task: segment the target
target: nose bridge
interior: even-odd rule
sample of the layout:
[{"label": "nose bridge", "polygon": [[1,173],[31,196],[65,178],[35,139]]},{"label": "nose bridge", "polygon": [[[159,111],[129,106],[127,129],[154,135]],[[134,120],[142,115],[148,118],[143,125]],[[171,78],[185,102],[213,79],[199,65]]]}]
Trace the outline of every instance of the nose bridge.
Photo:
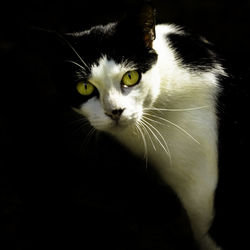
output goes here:
[{"label": "nose bridge", "polygon": [[102,104],[103,108],[105,112],[112,113],[112,110],[118,110],[123,109],[124,104],[122,103],[126,100],[124,100],[120,85],[120,74],[121,70],[120,65],[118,65],[115,61],[107,59],[107,58],[108,57],[105,56],[101,57],[97,65],[92,68],[92,72],[93,80],[97,83],[97,87],[99,91],[100,95],[100,100]]},{"label": "nose bridge", "polygon": [[125,108],[122,101],[123,100],[121,92],[114,87],[108,90],[103,98],[104,98],[103,103],[104,101],[104,105],[103,106],[105,114],[115,121],[118,122]]},{"label": "nose bridge", "polygon": [[121,92],[113,86],[112,87],[110,86],[103,94],[103,105],[106,112],[111,112],[114,110],[124,109],[123,108],[123,104],[122,100],[123,100]]}]

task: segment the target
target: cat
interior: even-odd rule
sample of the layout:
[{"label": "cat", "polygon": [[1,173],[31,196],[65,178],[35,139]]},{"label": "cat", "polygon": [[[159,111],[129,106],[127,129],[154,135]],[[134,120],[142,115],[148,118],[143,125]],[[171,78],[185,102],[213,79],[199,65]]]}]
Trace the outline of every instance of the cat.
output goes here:
[{"label": "cat", "polygon": [[148,1],[135,11],[131,11],[125,18],[118,22],[95,26],[85,31],[59,35],[68,49],[68,54],[64,55],[63,66],[71,70],[69,76],[64,79],[67,83],[64,88],[65,97],[73,109],[84,117],[95,130],[102,131],[114,137],[134,154],[145,159],[153,165],[163,179],[173,190],[179,198],[188,215],[193,233],[200,249],[220,249],[210,236],[208,232],[214,217],[214,196],[218,180],[217,123],[217,98],[220,91],[220,79],[226,76],[225,70],[210,47],[209,42],[202,38],[196,38],[179,26],[155,23],[155,8]]}]

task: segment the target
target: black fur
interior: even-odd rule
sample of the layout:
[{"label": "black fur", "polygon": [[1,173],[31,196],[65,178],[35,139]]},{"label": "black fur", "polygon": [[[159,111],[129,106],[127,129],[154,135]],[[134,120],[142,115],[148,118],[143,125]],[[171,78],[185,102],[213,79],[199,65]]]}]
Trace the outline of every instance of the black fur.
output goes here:
[{"label": "black fur", "polygon": [[212,50],[212,45],[200,38],[189,34],[190,33],[181,34],[171,33],[166,36],[167,40],[177,53],[178,59],[180,59],[183,64],[187,66],[192,70],[210,71],[214,66],[216,63],[218,59],[217,59],[215,54]]},{"label": "black fur", "polygon": [[[98,63],[99,59],[103,56],[107,56],[108,59],[113,60],[117,63],[131,63],[136,66],[137,70],[143,73],[150,69],[157,59],[157,53],[152,49],[145,46],[144,47],[143,40],[138,39],[137,30],[136,28],[122,25],[114,23],[103,26],[96,26],[84,32],[68,34],[63,36],[64,43],[63,50],[59,53],[64,56],[60,58],[60,62],[56,64],[57,70],[53,69],[56,81],[58,82],[59,90],[63,91],[70,105],[77,107],[88,99],[90,97],[81,96],[76,90],[76,85],[79,80],[87,80],[90,76],[91,73],[89,69],[93,65]],[[84,73],[80,66],[75,65],[72,61],[82,66],[86,71]],[[98,91],[96,90],[95,94],[98,98]],[[84,62],[84,64],[79,57],[79,55]]]},{"label": "black fur", "polygon": [[141,42],[137,40],[136,30],[131,27],[130,29],[126,29],[118,24],[113,23],[105,26],[96,26],[89,30],[81,33],[77,33],[70,35],[66,38],[71,42],[74,47],[84,60],[89,66],[97,63],[102,55],[106,55],[109,59],[113,59],[115,62],[120,63],[126,61],[134,63],[138,68],[142,72],[146,72],[152,65],[156,61],[157,57],[154,51],[151,49],[144,47]]}]

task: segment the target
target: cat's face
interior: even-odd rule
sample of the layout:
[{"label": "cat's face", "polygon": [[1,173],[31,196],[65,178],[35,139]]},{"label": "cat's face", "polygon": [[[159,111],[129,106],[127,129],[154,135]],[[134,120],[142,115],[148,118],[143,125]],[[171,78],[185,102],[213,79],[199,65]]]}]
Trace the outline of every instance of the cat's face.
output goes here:
[{"label": "cat's face", "polygon": [[71,51],[66,58],[66,63],[71,72],[69,77],[65,79],[67,85],[66,90],[71,106],[79,113],[86,117],[92,126],[99,130],[115,133],[134,125],[140,120],[143,112],[143,108],[152,105],[156,98],[159,92],[159,78],[155,65],[158,56],[152,48],[152,44],[154,37],[154,13],[149,5],[144,10],[132,19],[127,20],[121,23],[116,23],[103,26],[97,26],[84,32],[71,34],[66,36],[68,49]]},{"label": "cat's face", "polygon": [[90,75],[87,81],[79,82],[78,85],[78,94],[83,95],[87,100],[81,103],[77,109],[79,113],[86,117],[92,126],[99,130],[110,132],[118,132],[122,129],[125,129],[133,125],[141,119],[143,108],[151,105],[154,101],[158,94],[158,82],[159,82],[156,70],[153,67],[146,72],[142,73],[136,66],[127,62],[119,63],[115,62],[112,58],[108,59],[106,55],[99,58],[98,63],[92,66]]}]

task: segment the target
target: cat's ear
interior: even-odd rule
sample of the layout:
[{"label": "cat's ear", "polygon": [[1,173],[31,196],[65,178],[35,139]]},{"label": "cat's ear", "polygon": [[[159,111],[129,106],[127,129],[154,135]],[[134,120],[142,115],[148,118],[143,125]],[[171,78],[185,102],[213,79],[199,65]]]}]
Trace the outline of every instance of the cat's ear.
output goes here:
[{"label": "cat's ear", "polygon": [[136,19],[136,24],[138,27],[141,33],[140,35],[141,35],[146,47],[148,48],[152,48],[153,40],[155,40],[156,36],[155,31],[155,21],[156,11],[154,7],[152,5],[150,1],[146,2],[139,8]]},{"label": "cat's ear", "polygon": [[[136,7],[130,9],[126,11],[126,14],[124,18],[119,22],[118,29],[123,34],[125,34],[124,39],[125,39],[129,42],[138,43],[138,41],[141,46],[142,44],[148,49],[152,49],[153,42],[156,36],[155,33],[155,21],[156,11],[151,2],[152,1],[145,1],[142,3],[140,3],[140,5]],[[129,34],[129,37],[127,37],[127,34]]]}]

